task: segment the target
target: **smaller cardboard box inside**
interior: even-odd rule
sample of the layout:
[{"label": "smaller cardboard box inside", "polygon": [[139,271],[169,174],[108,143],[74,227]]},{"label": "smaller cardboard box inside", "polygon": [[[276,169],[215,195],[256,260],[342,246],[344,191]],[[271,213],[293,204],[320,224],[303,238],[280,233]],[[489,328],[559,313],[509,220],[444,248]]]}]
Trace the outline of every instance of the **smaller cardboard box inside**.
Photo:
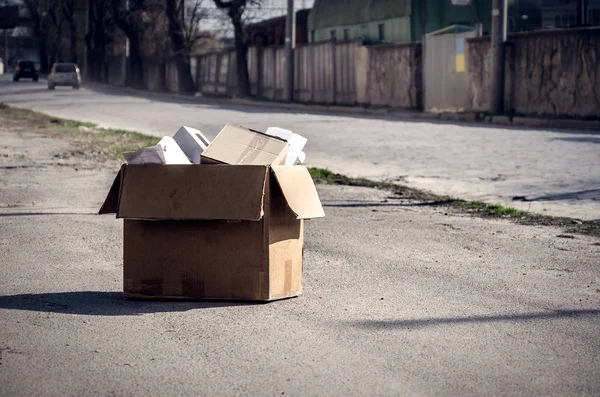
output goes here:
[{"label": "smaller cardboard box inside", "polygon": [[[303,166],[206,164],[202,165],[165,165],[146,164],[122,166],[99,213],[116,213],[117,218],[124,218],[123,264],[124,268],[124,292],[127,297],[142,298],[231,299],[267,301],[296,296],[302,292],[303,244],[304,220],[325,216],[316,189],[307,169]],[[280,160],[286,156],[275,154]]]},{"label": "smaller cardboard box inside", "polygon": [[283,164],[290,149],[289,143],[282,139],[264,134],[260,132],[231,124],[227,124],[203,152],[201,156],[202,163],[215,163],[236,165],[243,164]]}]

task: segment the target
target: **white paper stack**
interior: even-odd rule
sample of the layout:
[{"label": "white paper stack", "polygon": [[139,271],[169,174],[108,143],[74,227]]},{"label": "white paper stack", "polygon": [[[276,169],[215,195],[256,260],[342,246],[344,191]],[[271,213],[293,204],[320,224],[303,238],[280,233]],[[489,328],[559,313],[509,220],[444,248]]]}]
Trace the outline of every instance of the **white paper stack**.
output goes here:
[{"label": "white paper stack", "polygon": [[172,137],[165,136],[160,140],[158,144],[161,148],[165,159],[165,164],[192,164],[188,158],[184,152],[177,143]]},{"label": "white paper stack", "polygon": [[193,164],[200,164],[200,159],[202,153],[211,142],[198,130],[187,126],[182,126],[175,134],[173,138],[191,161]]},{"label": "white paper stack", "polygon": [[305,160],[306,156],[303,149],[307,142],[307,139],[300,135],[292,132],[292,131],[277,127],[270,127],[266,130],[266,134],[285,140],[290,144],[290,150],[286,158],[285,165],[302,164]]},{"label": "white paper stack", "polygon": [[165,164],[165,159],[161,148],[157,145],[153,146],[139,149],[133,152],[124,152],[123,155],[126,160],[128,164]]},{"label": "white paper stack", "polygon": [[[122,153],[128,164],[200,164],[202,153],[209,147],[210,142],[199,130],[186,126],[182,126],[172,137],[166,136],[161,139],[157,145],[150,147],[142,148],[136,151]],[[305,160],[306,156],[303,150],[307,142],[306,138],[289,130],[277,127],[270,127],[266,130],[266,134],[288,142],[290,148],[283,164],[288,165],[302,164]]]},{"label": "white paper stack", "polygon": [[137,164],[191,164],[188,158],[173,138],[166,136],[161,139],[157,145],[150,147],[138,149],[136,152],[128,152],[122,153],[128,163],[132,165]]}]

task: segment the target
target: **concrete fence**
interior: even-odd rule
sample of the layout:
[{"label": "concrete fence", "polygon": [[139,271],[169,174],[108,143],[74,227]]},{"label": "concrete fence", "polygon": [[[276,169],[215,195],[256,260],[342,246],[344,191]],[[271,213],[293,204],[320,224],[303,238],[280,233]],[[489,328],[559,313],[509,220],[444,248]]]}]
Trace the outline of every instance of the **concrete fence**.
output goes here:
[{"label": "concrete fence", "polygon": [[125,86],[126,76],[125,62],[123,56],[108,56],[107,61],[108,83],[112,85],[121,86]]},{"label": "concrete fence", "polygon": [[[467,87],[467,109],[475,111],[488,111],[490,98],[490,76],[491,70],[490,41],[488,37],[474,38],[467,40],[466,53]],[[513,78],[512,61],[514,48],[511,42],[506,44],[505,51],[505,97],[504,106],[507,111],[513,111],[513,104],[511,99],[514,93],[513,86]]]},{"label": "concrete fence", "polygon": [[[595,118],[600,117],[600,28],[580,28],[521,33],[510,36],[506,49],[505,109],[519,114]],[[298,46],[295,50],[294,65],[294,101],[306,103],[383,106],[407,108],[419,108],[423,107],[422,79],[429,77],[422,75],[422,52],[420,43],[364,46],[357,42],[323,42]],[[275,101],[284,99],[285,64],[283,47],[252,48],[248,52],[248,65],[252,96]],[[235,52],[230,50],[193,57],[191,61],[192,75],[198,91],[206,95],[234,96],[237,88],[236,63]],[[490,48],[489,38],[472,38],[466,40],[465,55],[465,84],[463,89],[466,100],[465,111],[487,111],[489,106]],[[178,88],[176,67],[171,60],[150,59],[145,62],[144,79],[149,90],[176,92]],[[121,85],[125,84],[125,69],[122,57],[110,57],[108,61],[108,76],[110,84]]]},{"label": "concrete fence", "polygon": [[225,52],[215,52],[199,57],[195,58],[194,64],[196,64],[196,71],[192,74],[194,78],[199,91],[204,94],[213,95],[231,95],[230,87],[234,85],[233,80],[235,74],[234,70],[235,60],[235,54],[231,51]]},{"label": "concrete fence", "polygon": [[167,91],[166,78],[166,64],[164,60],[158,59],[144,59],[144,82],[147,90],[155,92]]},{"label": "concrete fence", "polygon": [[294,98],[300,102],[347,104],[358,104],[356,74],[356,61],[358,44],[354,42],[340,43],[327,43],[309,44],[298,47],[295,52]]},{"label": "concrete fence", "polygon": [[[357,104],[416,108],[420,106],[420,44],[412,44],[373,46],[364,46],[356,42],[345,42],[339,43],[326,42],[299,46],[294,51],[294,98],[296,102],[352,105]],[[260,48],[252,47],[248,53],[248,65],[252,94],[257,97],[272,100],[283,100],[284,96],[285,60],[283,47],[274,47]],[[197,69],[194,74],[200,90],[203,94],[214,95],[234,95],[236,85],[232,83],[232,75],[235,75],[235,62],[230,59],[235,56],[231,51],[204,55],[193,62]]]},{"label": "concrete fence", "polygon": [[285,65],[284,60],[284,47],[269,47],[265,48],[251,47],[248,53],[248,64],[251,89],[252,94],[260,98],[264,98],[272,100],[283,100],[284,96],[284,77],[285,73],[284,69]]},{"label": "concrete fence", "polygon": [[[310,103],[389,106],[415,108],[420,107],[420,44],[410,44],[371,46],[364,46],[356,42],[345,42],[341,43],[326,42],[299,46],[295,49],[294,88],[294,97],[297,102]],[[284,47],[251,47],[248,52],[248,65],[252,96],[270,100],[284,100],[285,63]],[[237,80],[235,67],[236,61],[235,51],[222,51],[191,58],[191,72],[198,91],[205,95],[224,96],[235,96]],[[148,58],[144,60],[144,80],[147,90],[177,92],[177,72],[174,62],[162,59]],[[108,77],[110,85],[125,85],[125,64],[121,55],[108,58]]]},{"label": "concrete fence", "polygon": [[[162,58],[156,58],[148,57],[144,59],[144,82],[145,86],[148,91],[159,92],[165,91],[172,92],[177,92],[178,88],[178,75],[176,66],[174,61]],[[107,57],[108,79],[109,84],[123,87],[126,83],[126,59],[119,55]]]},{"label": "concrete fence", "polygon": [[373,105],[409,108],[419,108],[422,104],[421,81],[421,44],[412,43],[400,45],[384,45],[368,47],[368,66],[366,71],[367,81],[366,103]]},{"label": "concrete fence", "polygon": [[[505,109],[521,114],[533,115],[580,117],[600,117],[600,28],[578,28],[521,33],[509,36],[505,60],[506,73],[505,86]],[[468,72],[470,105],[472,110],[487,110],[490,96],[489,87],[490,68],[488,55],[491,42],[486,38],[467,40],[467,68]]]}]

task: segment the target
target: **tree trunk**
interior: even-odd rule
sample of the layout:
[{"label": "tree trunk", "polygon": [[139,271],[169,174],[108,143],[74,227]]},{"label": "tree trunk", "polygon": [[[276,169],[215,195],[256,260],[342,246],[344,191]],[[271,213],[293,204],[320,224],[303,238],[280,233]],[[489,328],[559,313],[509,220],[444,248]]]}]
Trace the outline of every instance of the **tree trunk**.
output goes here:
[{"label": "tree trunk", "polygon": [[89,30],[86,32],[84,40],[85,40],[85,64],[84,75],[85,79],[91,81],[95,81],[95,75],[93,53],[92,41],[93,31],[92,22],[91,17],[88,17],[90,22],[89,26]]},{"label": "tree trunk", "polygon": [[76,64],[78,63],[77,54],[77,33],[75,23],[73,20],[70,24],[70,42],[71,62],[72,62]]},{"label": "tree trunk", "polygon": [[129,36],[129,49],[130,51],[129,55],[128,72],[126,78],[126,85],[136,89],[144,90],[146,86],[144,79],[144,67],[143,58],[141,54],[141,44],[136,34]]},{"label": "tree trunk", "polygon": [[126,16],[121,15],[120,4],[120,0],[111,0],[113,13],[112,14],[116,23],[120,30],[124,32],[129,41],[129,58],[126,70],[126,75],[125,84],[136,89],[146,89],[144,77],[144,60],[142,54],[142,41],[144,26],[140,19],[140,14],[143,9],[144,4],[144,0],[135,1],[126,12],[130,15]]},{"label": "tree trunk", "polygon": [[177,67],[178,87],[178,92],[192,95],[196,93],[197,89],[196,85],[193,80],[191,73],[191,67],[188,57],[183,57],[186,59],[178,59],[179,57],[175,59]]},{"label": "tree trunk", "polygon": [[184,0],[166,0],[166,9],[169,25],[169,33],[177,69],[177,78],[178,82],[177,93],[194,94],[197,90],[192,77],[189,55],[189,50],[186,45],[184,34],[184,21],[182,21],[180,12],[184,4]]},{"label": "tree trunk", "polygon": [[245,37],[245,33],[241,19],[241,15],[233,15],[231,17],[234,28],[234,37],[236,56],[236,62],[237,84],[238,86],[237,95],[242,98],[249,97],[251,93],[247,57],[248,48],[247,41]]},{"label": "tree trunk", "polygon": [[86,79],[93,81],[107,83],[108,81],[106,73],[106,32],[105,24],[106,20],[105,16],[106,8],[106,4],[104,0],[89,0],[88,11],[89,29],[85,37],[86,47],[86,71],[85,69]]},{"label": "tree trunk", "polygon": [[100,26],[95,36],[96,46],[97,46],[95,55],[96,69],[96,75],[97,81],[104,83],[108,83],[108,69],[106,55],[106,32],[104,29],[103,18],[100,22]]},{"label": "tree trunk", "polygon": [[93,39],[97,28],[94,17],[94,11],[95,5],[93,0],[89,0],[87,6],[87,11],[88,13],[87,18],[89,22],[88,25],[88,29],[85,35],[85,55],[86,57],[84,73],[85,79],[91,81],[97,81],[96,66],[94,57],[94,53],[95,49],[93,45]]},{"label": "tree trunk", "polygon": [[161,91],[167,91],[166,72],[166,68],[167,70],[166,64],[164,60],[160,60],[158,64],[158,71],[157,75],[158,81],[156,85],[156,89],[160,92]]},{"label": "tree trunk", "polygon": [[106,8],[107,6],[105,1],[99,1],[96,6],[96,17],[94,27],[93,41],[94,51],[94,75],[97,82],[108,83],[107,63],[106,56],[107,35],[106,32]]},{"label": "tree trunk", "polygon": [[40,68],[40,72],[43,73],[49,73],[48,56],[47,39],[47,35],[43,34],[39,34],[37,37],[39,38],[39,46]]}]

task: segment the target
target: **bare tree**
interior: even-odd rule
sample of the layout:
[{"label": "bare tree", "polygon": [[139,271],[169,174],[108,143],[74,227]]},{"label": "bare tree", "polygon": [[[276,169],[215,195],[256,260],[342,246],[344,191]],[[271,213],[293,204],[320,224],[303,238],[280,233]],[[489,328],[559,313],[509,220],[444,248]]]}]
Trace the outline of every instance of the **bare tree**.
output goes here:
[{"label": "bare tree", "polygon": [[205,16],[205,10],[201,7],[203,0],[166,0],[166,8],[169,24],[169,35],[178,73],[178,92],[192,94],[197,90],[191,74],[190,57],[193,48],[199,43],[201,39],[210,36],[201,31],[199,27],[201,21]]},{"label": "bare tree", "polygon": [[59,0],[56,4],[48,7],[46,11],[45,11],[49,21],[47,35],[50,39],[48,43],[49,57],[49,66],[56,62],[62,61],[62,34],[64,21],[60,12],[59,8],[61,0]]},{"label": "bare tree", "polygon": [[234,29],[234,38],[236,57],[236,67],[238,90],[238,96],[242,97],[246,97],[250,96],[250,82],[247,61],[248,45],[246,32],[244,28],[243,15],[248,5],[258,5],[262,2],[259,0],[231,0],[227,1],[221,0],[213,0],[216,6],[221,10],[225,10],[230,19]]},{"label": "bare tree", "polygon": [[145,88],[144,75],[144,66],[142,54],[142,47],[143,35],[146,28],[143,18],[144,10],[146,5],[146,0],[111,0],[113,16],[117,25],[125,34],[129,40],[129,61],[126,79],[126,85],[143,90]]},{"label": "bare tree", "polygon": [[[39,48],[40,65],[42,72],[47,72],[52,62],[65,61],[68,59],[62,58],[68,53],[71,61],[77,63],[77,58],[78,32],[82,27],[83,22],[77,14],[77,10],[78,0],[23,0],[23,4],[30,15],[33,33],[38,42]],[[69,35],[69,42],[63,42],[65,30]]]},{"label": "bare tree", "polygon": [[108,40],[107,30],[112,30],[112,22],[109,18],[109,12],[108,8],[109,0],[88,0],[88,30],[85,35],[86,51],[86,69],[84,70],[86,77],[91,80],[101,82],[107,82],[106,48]]},{"label": "bare tree", "polygon": [[57,3],[59,4],[61,9],[64,20],[68,24],[69,38],[69,48],[70,52],[71,62],[78,63],[77,54],[77,42],[78,22],[75,15],[76,7],[76,0],[59,0]]},{"label": "bare tree", "polygon": [[185,0],[166,0],[166,11],[168,19],[169,29],[169,35],[171,42],[175,62],[177,67],[178,83],[177,91],[191,94],[195,92],[195,86],[191,74],[189,48],[186,42],[186,33],[184,17],[185,9]]},{"label": "bare tree", "polygon": [[185,35],[186,45],[190,53],[192,53],[197,45],[201,44],[204,39],[214,39],[214,34],[200,29],[200,24],[204,18],[208,17],[205,7],[202,7],[204,0],[185,0],[186,4],[184,19]]},{"label": "bare tree", "polygon": [[38,40],[39,46],[40,69],[43,74],[49,70],[48,59],[48,11],[51,0],[23,0],[23,4],[27,10],[32,21],[32,28],[34,37]]}]

